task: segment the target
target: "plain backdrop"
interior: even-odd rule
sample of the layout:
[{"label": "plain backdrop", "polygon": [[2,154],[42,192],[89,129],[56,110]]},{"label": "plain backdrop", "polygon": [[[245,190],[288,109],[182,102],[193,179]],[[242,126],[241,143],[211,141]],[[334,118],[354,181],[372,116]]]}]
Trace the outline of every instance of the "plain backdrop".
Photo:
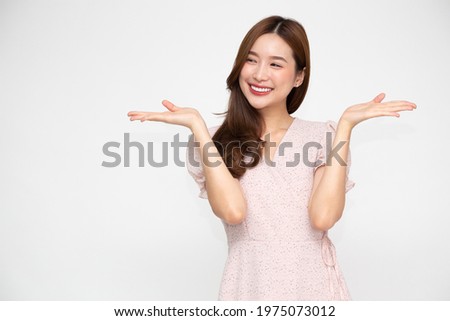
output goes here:
[{"label": "plain backdrop", "polygon": [[208,201],[198,197],[199,190],[185,168],[173,163],[174,151],[168,148],[169,163],[166,167],[139,166],[137,148],[131,149],[130,166],[103,167],[101,162],[113,160],[102,152],[105,143],[114,142],[121,144],[115,151],[123,156],[125,135],[142,144],[154,142],[155,161],[162,157],[162,142],[171,142],[177,133],[184,142],[191,132],[185,127],[153,122],[130,122],[126,112],[131,110],[164,111],[161,100],[168,99],[179,105],[198,108],[209,127],[220,124],[224,118],[212,114],[225,111],[228,98],[225,82],[242,39],[250,27],[263,18],[275,14],[296,19],[305,26],[311,45],[312,71],[310,88],[305,101],[294,116],[309,120],[337,120],[348,106],[368,101],[381,92],[386,92],[386,100],[406,99],[417,103],[417,111],[402,113],[400,118],[382,117],[362,122],[353,131],[351,143],[352,161],[350,176],[357,185],[348,193],[344,216],[330,232],[353,300],[450,300],[450,212],[448,150],[450,106],[448,95],[450,80],[450,2],[445,0],[389,1],[194,1],[11,1],[0,2],[0,300],[216,300],[227,253],[226,237],[222,223],[211,211]]}]

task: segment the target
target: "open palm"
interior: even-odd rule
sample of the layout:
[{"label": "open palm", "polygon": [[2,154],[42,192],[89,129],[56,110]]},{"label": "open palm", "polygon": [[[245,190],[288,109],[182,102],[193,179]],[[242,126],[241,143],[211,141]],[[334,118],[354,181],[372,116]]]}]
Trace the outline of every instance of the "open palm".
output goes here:
[{"label": "open palm", "polygon": [[351,106],[346,109],[342,115],[340,119],[352,128],[362,121],[372,118],[384,116],[393,116],[398,117],[400,116],[399,112],[407,110],[412,110],[416,109],[416,105],[412,102],[401,100],[396,101],[382,102],[385,97],[385,93],[381,93],[372,100],[368,102]]},{"label": "open palm", "polygon": [[198,121],[199,117],[201,118],[200,113],[196,109],[187,107],[178,107],[169,101],[165,100],[161,103],[169,110],[162,112],[155,112],[133,111],[128,112],[128,116],[130,117],[130,121],[139,120],[142,122],[147,121],[156,121],[179,125],[187,127],[192,129],[195,122]]}]

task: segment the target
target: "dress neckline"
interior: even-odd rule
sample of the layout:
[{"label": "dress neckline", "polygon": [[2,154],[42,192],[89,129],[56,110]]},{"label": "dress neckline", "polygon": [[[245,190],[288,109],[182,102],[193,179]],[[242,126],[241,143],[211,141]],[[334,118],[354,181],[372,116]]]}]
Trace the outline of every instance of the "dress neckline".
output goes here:
[{"label": "dress neckline", "polygon": [[[294,124],[298,119],[298,118],[294,116],[292,121],[288,128],[287,127],[286,131],[279,141],[277,146],[275,148],[275,152],[272,160],[270,160],[270,150],[269,151],[269,159],[267,160],[266,161],[265,155],[264,156],[263,154],[264,160],[264,162],[268,161],[272,163],[276,163],[275,162],[279,153],[279,146],[284,143],[289,134],[294,126]],[[265,154],[266,154],[265,150],[264,153]]]}]

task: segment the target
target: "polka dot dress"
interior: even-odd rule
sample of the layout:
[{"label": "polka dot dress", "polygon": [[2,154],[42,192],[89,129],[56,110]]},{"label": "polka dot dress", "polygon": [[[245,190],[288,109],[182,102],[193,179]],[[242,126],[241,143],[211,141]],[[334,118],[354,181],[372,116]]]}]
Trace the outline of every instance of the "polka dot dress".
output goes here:
[{"label": "polka dot dress", "polygon": [[[350,296],[343,276],[336,258],[336,251],[326,232],[316,230],[311,227],[307,208],[313,184],[314,171],[325,163],[328,142],[331,148],[337,125],[334,121],[320,122],[303,120],[295,117],[277,148],[272,162],[263,158],[257,166],[249,170],[239,179],[247,202],[247,211],[245,220],[239,225],[230,225],[222,221],[226,232],[229,251],[222,277],[218,300],[350,300]],[[191,134],[187,150],[187,169],[200,188],[199,198],[208,198],[198,148],[193,147],[193,136]],[[350,152],[347,161],[347,170],[346,193],[356,184],[348,178],[351,163]],[[219,126],[208,128],[212,137]]]}]

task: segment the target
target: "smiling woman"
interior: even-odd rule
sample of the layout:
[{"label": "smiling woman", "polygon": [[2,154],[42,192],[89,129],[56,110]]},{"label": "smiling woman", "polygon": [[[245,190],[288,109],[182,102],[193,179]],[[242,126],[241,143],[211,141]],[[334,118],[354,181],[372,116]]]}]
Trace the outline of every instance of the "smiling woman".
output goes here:
[{"label": "smiling woman", "polygon": [[[239,84],[242,89],[244,94],[249,99],[253,99],[249,103],[255,108],[261,107],[262,108],[269,107],[273,104],[286,104],[286,99],[293,87],[298,87],[302,84],[304,75],[304,69],[298,70],[291,48],[287,44],[282,38],[273,33],[265,34],[258,38],[249,54],[246,62],[241,71],[239,79]],[[258,99],[257,96],[267,96],[271,91],[270,101]]]},{"label": "smiling woman", "polygon": [[[338,123],[331,121],[322,122],[305,120],[291,116],[300,106],[307,92],[310,74],[309,42],[303,26],[295,20],[273,15],[258,22],[247,34],[241,44],[227,82],[230,98],[224,121],[220,126],[208,128],[197,109],[178,107],[168,101],[163,101],[167,112],[129,112],[130,120],[158,121],[185,126],[192,130],[187,152],[187,169],[200,188],[200,197],[207,199],[215,215],[222,220],[228,240],[229,249],[219,293],[219,300],[350,300],[350,295],[336,257],[335,249],[327,232],[341,218],[345,203],[345,195],[355,184],[348,176],[351,161],[349,143],[352,130],[358,123],[371,118],[383,116],[399,116],[398,112],[416,109],[415,104],[405,101],[382,102],[385,94],[379,94],[372,101],[348,107],[343,113]],[[294,166],[285,166],[307,145],[308,157]],[[263,155],[275,164],[275,166],[265,166],[261,160]],[[277,148],[288,143],[290,149]],[[269,140],[263,140],[267,132]]]}]

